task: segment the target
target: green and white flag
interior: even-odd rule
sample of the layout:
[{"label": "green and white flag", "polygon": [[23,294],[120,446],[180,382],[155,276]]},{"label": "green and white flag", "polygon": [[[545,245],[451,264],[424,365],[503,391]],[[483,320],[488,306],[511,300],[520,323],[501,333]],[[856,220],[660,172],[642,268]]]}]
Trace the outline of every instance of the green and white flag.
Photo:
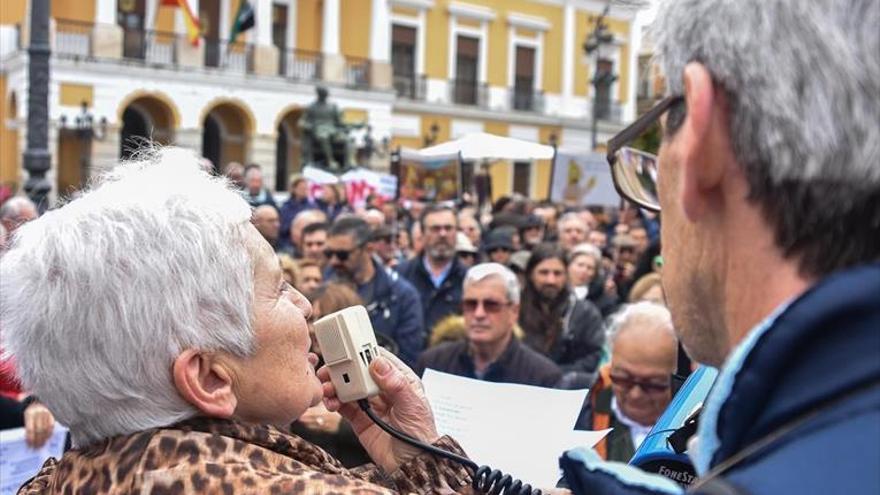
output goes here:
[{"label": "green and white flag", "polygon": [[255,23],[255,19],[254,10],[250,3],[246,0],[242,0],[237,11],[231,31],[230,38],[230,42],[234,43],[237,39],[238,35],[254,27]]}]

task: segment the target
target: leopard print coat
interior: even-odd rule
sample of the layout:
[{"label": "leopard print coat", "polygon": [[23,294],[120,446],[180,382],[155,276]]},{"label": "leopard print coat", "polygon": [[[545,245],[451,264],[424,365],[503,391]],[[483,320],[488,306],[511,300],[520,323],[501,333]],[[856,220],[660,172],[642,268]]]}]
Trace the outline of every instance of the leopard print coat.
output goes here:
[{"label": "leopard print coat", "polygon": [[[84,448],[68,451],[60,460],[48,459],[38,474],[18,490],[20,495],[85,493],[198,494],[274,494],[279,493],[317,494],[472,493],[470,486],[471,473],[460,465],[424,453],[410,460],[393,473],[388,474],[372,464],[349,470],[320,448],[298,437],[269,426],[248,425],[225,420],[198,418],[166,428],[154,429],[114,438]],[[464,455],[459,445],[449,437],[443,437],[434,445]]]}]

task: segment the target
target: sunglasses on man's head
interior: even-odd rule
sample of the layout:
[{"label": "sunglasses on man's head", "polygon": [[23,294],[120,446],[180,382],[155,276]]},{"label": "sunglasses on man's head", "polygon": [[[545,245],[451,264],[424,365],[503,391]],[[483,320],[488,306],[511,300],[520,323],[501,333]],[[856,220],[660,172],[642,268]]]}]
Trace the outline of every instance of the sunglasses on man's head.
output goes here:
[{"label": "sunglasses on man's head", "polygon": [[462,308],[465,313],[471,313],[475,312],[481,303],[485,312],[493,314],[498,313],[505,307],[510,305],[510,303],[489,299],[462,299]]}]

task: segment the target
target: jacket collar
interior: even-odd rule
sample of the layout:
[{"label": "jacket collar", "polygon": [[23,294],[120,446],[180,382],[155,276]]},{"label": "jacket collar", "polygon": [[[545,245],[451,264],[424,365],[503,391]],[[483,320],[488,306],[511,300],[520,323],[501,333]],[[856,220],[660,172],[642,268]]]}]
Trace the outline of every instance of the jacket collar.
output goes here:
[{"label": "jacket collar", "polygon": [[880,343],[880,263],[873,263],[839,272],[827,277],[791,303],[783,305],[755,328],[728,358],[705,405],[700,425],[700,447],[696,460],[697,470],[702,473],[746,446],[813,407],[880,376],[880,360],[867,358],[866,353],[874,352]]}]

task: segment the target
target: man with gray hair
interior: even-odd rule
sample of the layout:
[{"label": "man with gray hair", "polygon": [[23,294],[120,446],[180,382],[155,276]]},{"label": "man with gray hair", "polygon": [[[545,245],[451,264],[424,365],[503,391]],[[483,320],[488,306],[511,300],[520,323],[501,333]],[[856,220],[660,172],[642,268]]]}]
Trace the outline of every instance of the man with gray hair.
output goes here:
[{"label": "man with gray hair", "polygon": [[32,201],[28,198],[24,196],[16,196],[9,199],[0,206],[0,223],[5,228],[6,234],[10,239],[18,227],[25,223],[35,219],[38,217],[37,209]]},{"label": "man with gray hair", "polygon": [[[608,142],[608,157],[618,192],[640,207],[662,213],[663,284],[679,339],[692,359],[721,369],[704,403],[690,453],[698,477],[687,493],[880,493],[880,358],[880,166],[880,3],[875,0],[677,0],[663,3],[654,26],[657,53],[667,79],[668,97]],[[568,452],[560,462],[575,493],[680,493],[683,489],[668,479],[640,475],[638,482],[627,467],[601,463],[587,450]],[[658,122],[663,138],[657,157],[628,146]]]},{"label": "man with gray hair", "polygon": [[558,241],[560,245],[567,253],[577,245],[587,241],[590,230],[589,226],[579,214],[575,212],[570,212],[563,215],[558,222]]},{"label": "man with gray hair", "polygon": [[599,369],[599,377],[590,390],[590,394],[576,428],[590,430],[614,429],[594,448],[605,460],[628,462],[672,399],[670,376],[674,373],[677,362],[677,339],[674,332],[670,313],[664,306],[650,302],[641,302],[625,306],[610,318],[608,341],[611,349],[611,361]]},{"label": "man with gray hair", "polygon": [[515,274],[503,265],[496,263],[483,263],[470,268],[465,275],[462,302],[466,331],[466,340],[442,343],[424,352],[414,370],[421,376],[427,368],[466,377],[501,383],[515,383],[548,387],[554,387],[563,374],[553,361],[522,344],[513,332],[518,318],[520,295],[519,285]]}]

